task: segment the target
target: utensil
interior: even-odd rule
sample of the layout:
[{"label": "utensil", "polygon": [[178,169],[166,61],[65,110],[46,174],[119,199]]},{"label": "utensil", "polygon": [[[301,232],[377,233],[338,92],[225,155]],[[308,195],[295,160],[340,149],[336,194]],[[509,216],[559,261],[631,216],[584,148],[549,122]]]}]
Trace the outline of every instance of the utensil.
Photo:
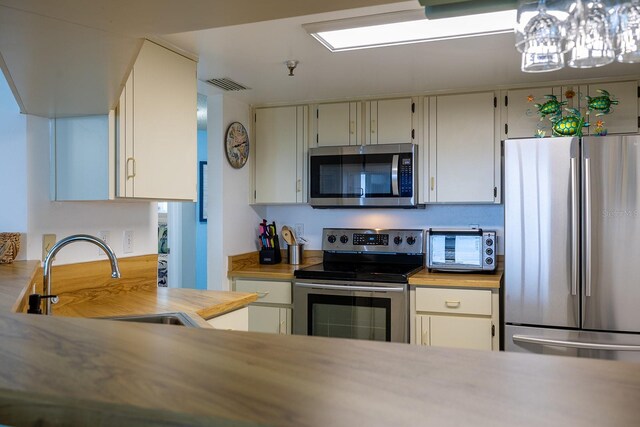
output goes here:
[{"label": "utensil", "polygon": [[296,240],[293,231],[287,226],[283,226],[281,231],[283,239],[284,239],[287,244],[291,246],[296,244]]}]

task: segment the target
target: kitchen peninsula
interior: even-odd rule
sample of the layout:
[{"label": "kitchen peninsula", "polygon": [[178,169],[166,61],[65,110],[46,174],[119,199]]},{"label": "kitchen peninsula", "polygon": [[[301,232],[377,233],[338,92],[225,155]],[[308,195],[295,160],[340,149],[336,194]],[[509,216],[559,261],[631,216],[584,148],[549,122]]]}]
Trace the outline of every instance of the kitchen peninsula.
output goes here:
[{"label": "kitchen peninsula", "polygon": [[[578,425],[634,425],[640,417],[640,370],[636,364],[544,356],[428,348],[399,344],[187,328],[171,326],[138,324],[100,320],[11,313],[5,303],[0,318],[0,422],[11,424],[32,424],[40,420],[92,425],[271,425],[300,426],[349,425],[476,425],[499,426]],[[2,286],[17,278],[2,277]],[[2,270],[19,268],[3,266]]]}]

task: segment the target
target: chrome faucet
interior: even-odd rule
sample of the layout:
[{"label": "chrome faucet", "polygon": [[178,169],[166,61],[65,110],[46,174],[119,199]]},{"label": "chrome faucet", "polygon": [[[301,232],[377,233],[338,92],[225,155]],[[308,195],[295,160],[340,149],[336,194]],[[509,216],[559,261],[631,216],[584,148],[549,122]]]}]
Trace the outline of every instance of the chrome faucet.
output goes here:
[{"label": "chrome faucet", "polygon": [[43,269],[44,273],[43,278],[43,289],[45,302],[44,307],[43,314],[47,315],[51,314],[52,295],[51,294],[51,265],[56,254],[61,248],[71,243],[81,241],[92,243],[101,248],[109,258],[112,271],[111,278],[120,278],[120,273],[117,259],[111,248],[100,239],[91,235],[79,234],[69,236],[59,241],[53,246],[45,257]]}]

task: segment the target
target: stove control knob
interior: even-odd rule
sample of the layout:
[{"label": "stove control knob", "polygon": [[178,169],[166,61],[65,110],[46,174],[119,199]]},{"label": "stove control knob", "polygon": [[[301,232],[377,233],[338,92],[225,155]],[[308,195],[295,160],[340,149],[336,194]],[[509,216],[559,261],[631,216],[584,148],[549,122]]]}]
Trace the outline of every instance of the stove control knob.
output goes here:
[{"label": "stove control knob", "polygon": [[344,244],[346,244],[349,240],[347,236],[346,235],[342,235],[340,238],[340,242]]},{"label": "stove control knob", "polygon": [[411,236],[407,237],[407,244],[411,245],[415,244],[416,240],[415,237]]},{"label": "stove control knob", "polygon": [[336,236],[334,235],[329,235],[327,239],[329,243],[333,244],[334,243],[336,242]]},{"label": "stove control knob", "polygon": [[401,244],[403,240],[400,236],[396,236],[393,241],[397,245]]}]

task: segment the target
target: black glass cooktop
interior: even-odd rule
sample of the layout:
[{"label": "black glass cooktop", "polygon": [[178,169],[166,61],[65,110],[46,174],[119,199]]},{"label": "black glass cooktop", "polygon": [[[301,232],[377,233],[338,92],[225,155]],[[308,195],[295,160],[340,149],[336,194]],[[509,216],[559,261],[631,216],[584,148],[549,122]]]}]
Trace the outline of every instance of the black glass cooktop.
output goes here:
[{"label": "black glass cooktop", "polygon": [[423,268],[422,264],[395,264],[373,263],[330,262],[329,262],[325,262],[300,269],[294,271],[294,276],[301,279],[366,281],[377,282],[402,283],[407,283],[410,276]]}]

